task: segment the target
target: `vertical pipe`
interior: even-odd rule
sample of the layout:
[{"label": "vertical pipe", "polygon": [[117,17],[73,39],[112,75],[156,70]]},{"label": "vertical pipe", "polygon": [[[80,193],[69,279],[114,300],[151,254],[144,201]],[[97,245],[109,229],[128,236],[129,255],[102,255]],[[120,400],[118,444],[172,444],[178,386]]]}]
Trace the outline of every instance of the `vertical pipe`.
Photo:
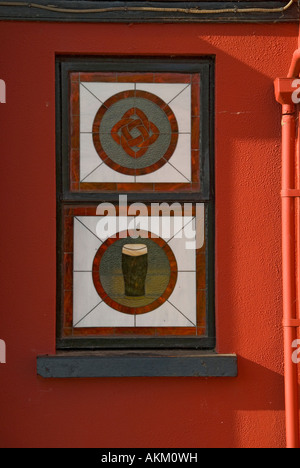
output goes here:
[{"label": "vertical pipe", "polygon": [[[296,231],[296,315],[299,320],[300,318],[300,287],[299,289],[300,283],[300,199],[298,196],[295,201]],[[295,171],[296,175],[296,189],[300,192],[300,173],[299,146],[300,142],[299,123],[298,119],[296,119],[296,149],[295,153],[296,163],[296,167]],[[297,116],[299,112],[297,108]]]},{"label": "vertical pipe", "polygon": [[[296,269],[295,246],[296,235],[295,232],[295,206],[294,199],[290,197],[282,197],[282,229],[283,281],[283,318],[286,323],[291,319],[296,318]],[[297,365],[292,360],[292,343],[297,337],[297,331],[296,327],[284,326],[284,351],[285,373],[285,393],[286,415],[286,426],[287,448],[299,448],[299,413],[298,390],[298,378]],[[287,190],[295,187],[295,142],[296,136],[295,109],[295,105],[283,105],[282,128],[282,189]]]}]

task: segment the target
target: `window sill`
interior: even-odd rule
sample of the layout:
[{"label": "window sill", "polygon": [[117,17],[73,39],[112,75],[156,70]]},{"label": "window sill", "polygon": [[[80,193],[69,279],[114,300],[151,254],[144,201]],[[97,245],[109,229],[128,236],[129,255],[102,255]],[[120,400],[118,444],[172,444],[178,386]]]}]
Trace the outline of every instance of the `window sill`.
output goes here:
[{"label": "window sill", "polygon": [[210,351],[184,350],[134,351],[125,351],[66,352],[60,352],[55,355],[37,356],[37,374],[44,378],[88,378],[111,377],[237,377],[237,356],[233,354],[228,355],[220,354]]}]

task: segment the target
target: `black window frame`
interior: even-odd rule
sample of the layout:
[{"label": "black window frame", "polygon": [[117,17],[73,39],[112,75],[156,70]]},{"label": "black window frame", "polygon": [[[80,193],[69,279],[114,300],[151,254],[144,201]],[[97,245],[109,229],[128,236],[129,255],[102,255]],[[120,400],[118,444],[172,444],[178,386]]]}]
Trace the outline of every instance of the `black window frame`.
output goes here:
[{"label": "black window frame", "polygon": [[[210,56],[196,57],[130,57],[56,56],[56,142],[57,164],[57,333],[56,340],[57,350],[123,349],[190,349],[213,350],[216,345],[214,289],[214,94],[215,58]],[[70,338],[61,336],[63,315],[62,311],[63,257],[63,207],[68,206],[76,206],[107,202],[118,203],[120,193],[74,193],[70,190],[69,175],[69,130],[70,126],[69,111],[69,72],[85,72],[102,71],[143,72],[157,72],[200,73],[201,79],[201,117],[200,121],[201,131],[201,145],[200,172],[203,176],[201,180],[202,193],[126,193],[129,203],[140,202],[147,203],[156,202],[189,202],[205,204],[206,248],[207,265],[206,269],[207,297],[207,335],[203,337],[155,338],[119,338],[91,337]]]}]

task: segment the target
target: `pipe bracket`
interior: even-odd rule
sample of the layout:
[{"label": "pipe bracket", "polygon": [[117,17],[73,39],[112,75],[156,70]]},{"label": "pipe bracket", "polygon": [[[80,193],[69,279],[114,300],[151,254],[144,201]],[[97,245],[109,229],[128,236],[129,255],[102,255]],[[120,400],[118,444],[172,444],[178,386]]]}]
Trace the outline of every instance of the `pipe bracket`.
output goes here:
[{"label": "pipe bracket", "polygon": [[283,321],[283,327],[289,327],[296,328],[300,327],[300,319],[287,319]]},{"label": "pipe bracket", "polygon": [[300,197],[300,189],[285,189],[281,191],[281,197],[286,198],[296,198]]}]

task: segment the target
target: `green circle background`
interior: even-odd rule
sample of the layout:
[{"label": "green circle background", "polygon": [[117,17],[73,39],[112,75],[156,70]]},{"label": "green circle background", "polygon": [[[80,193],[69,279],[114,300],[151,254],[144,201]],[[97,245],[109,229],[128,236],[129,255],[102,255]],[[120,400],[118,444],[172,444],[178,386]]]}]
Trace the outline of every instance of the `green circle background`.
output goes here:
[{"label": "green circle background", "polygon": [[[104,151],[113,162],[123,167],[131,169],[143,169],[153,165],[161,159],[167,151],[171,141],[172,131],[170,123],[168,118],[164,111],[155,103],[144,98],[134,97],[129,97],[121,100],[112,105],[105,113],[101,121],[99,133],[100,142]],[[148,149],[145,155],[139,158],[133,158],[126,153],[121,146],[114,141],[111,135],[111,130],[123,117],[126,112],[132,108],[139,108],[147,116],[148,120],[154,123],[160,132],[159,138]]]}]

